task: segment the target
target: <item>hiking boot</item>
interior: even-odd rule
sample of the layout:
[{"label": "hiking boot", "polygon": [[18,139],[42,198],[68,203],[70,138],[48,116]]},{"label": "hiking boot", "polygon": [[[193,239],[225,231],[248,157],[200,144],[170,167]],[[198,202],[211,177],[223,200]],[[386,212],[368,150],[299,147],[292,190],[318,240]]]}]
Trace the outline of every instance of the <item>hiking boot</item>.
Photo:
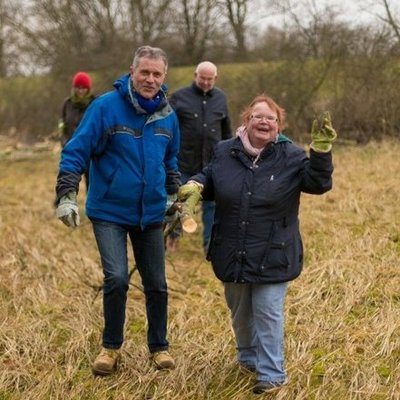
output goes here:
[{"label": "hiking boot", "polygon": [[100,375],[104,376],[112,374],[117,368],[121,355],[119,350],[113,349],[108,349],[103,347],[101,351],[95,360],[92,366],[93,373],[96,375]]},{"label": "hiking boot", "polygon": [[253,388],[253,392],[256,394],[260,394],[265,393],[272,392],[278,389],[279,389],[286,384],[287,384],[287,380],[281,382],[258,381],[257,381],[254,387]]},{"label": "hiking boot", "polygon": [[150,358],[154,363],[157,369],[174,369],[175,367],[175,362],[174,360],[171,356],[168,351],[161,351],[157,352],[151,353]]}]

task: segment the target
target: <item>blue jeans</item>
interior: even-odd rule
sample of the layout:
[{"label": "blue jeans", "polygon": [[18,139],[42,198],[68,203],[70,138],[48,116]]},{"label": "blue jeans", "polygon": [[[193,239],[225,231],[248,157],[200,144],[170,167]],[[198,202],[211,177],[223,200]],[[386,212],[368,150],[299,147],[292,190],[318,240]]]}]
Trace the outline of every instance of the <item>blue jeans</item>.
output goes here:
[{"label": "blue jeans", "polygon": [[[207,247],[209,243],[210,238],[213,224],[214,220],[215,208],[215,201],[202,201],[202,212],[203,234],[203,247]],[[190,179],[191,175],[185,173],[181,173],[181,179],[183,185]]]},{"label": "blue jeans", "polygon": [[165,270],[164,243],[162,227],[148,228],[142,231],[139,227],[126,226],[104,221],[91,220],[101,259],[104,276],[103,299],[104,316],[103,347],[114,349],[120,348],[124,339],[123,332],[124,328],[127,293],[129,286],[128,270],[127,237],[129,235],[133,250],[137,268],[141,277],[145,295],[147,319],[148,323],[147,340],[150,352],[154,352],[168,349],[168,343],[166,339],[167,327],[167,304],[168,300]]},{"label": "blue jeans", "polygon": [[224,283],[226,301],[231,313],[233,329],[235,334],[237,346],[237,355],[239,363],[255,368],[257,373],[257,380],[279,383],[285,382],[286,374],[284,367],[284,305],[288,282],[276,284],[248,284]]}]

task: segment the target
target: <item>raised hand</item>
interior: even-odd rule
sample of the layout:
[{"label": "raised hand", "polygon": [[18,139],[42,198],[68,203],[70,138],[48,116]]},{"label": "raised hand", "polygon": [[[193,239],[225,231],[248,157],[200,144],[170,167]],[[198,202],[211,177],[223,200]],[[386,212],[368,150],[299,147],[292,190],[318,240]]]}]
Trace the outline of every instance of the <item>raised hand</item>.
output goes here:
[{"label": "raised hand", "polygon": [[332,145],[338,135],[332,125],[330,113],[325,111],[322,118],[322,122],[321,126],[319,122],[316,118],[313,122],[311,132],[311,137],[312,141],[310,145],[310,148],[317,152],[324,153],[331,151]]}]

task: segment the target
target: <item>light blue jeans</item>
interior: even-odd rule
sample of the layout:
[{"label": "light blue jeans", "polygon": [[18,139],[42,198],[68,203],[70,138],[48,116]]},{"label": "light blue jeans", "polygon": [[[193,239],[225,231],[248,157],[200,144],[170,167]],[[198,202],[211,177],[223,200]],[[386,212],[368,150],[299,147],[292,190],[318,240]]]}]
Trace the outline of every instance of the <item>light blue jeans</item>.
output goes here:
[{"label": "light blue jeans", "polygon": [[275,284],[250,284],[224,283],[226,301],[231,313],[233,329],[235,334],[237,347],[237,356],[240,364],[256,369],[257,380],[278,383],[284,383],[286,376],[284,365],[284,303],[286,297],[288,282]]}]

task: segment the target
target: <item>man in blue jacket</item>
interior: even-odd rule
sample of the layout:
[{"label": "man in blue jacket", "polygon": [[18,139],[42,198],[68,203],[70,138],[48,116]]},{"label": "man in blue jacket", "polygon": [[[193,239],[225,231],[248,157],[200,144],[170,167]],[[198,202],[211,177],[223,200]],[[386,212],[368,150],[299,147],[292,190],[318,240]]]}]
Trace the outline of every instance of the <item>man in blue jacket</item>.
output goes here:
[{"label": "man in blue jacket", "polygon": [[79,225],[79,213],[76,200],[81,176],[90,160],[90,184],[86,202],[86,213],[92,224],[101,258],[104,276],[103,299],[104,314],[103,347],[93,364],[93,373],[101,375],[111,374],[118,365],[123,338],[127,292],[129,285],[127,251],[127,237],[129,236],[133,249],[137,268],[141,276],[145,294],[148,325],[147,340],[151,359],[159,369],[174,369],[174,360],[168,352],[167,329],[167,291],[163,233],[162,226],[165,215],[166,205],[175,198],[180,183],[177,161],[180,140],[178,120],[166,97],[164,82],[168,65],[167,56],[162,49],[144,46],[137,49],[129,73],[115,81],[113,90],[99,97],[90,105],[74,135],[62,150],[56,189],[57,217],[72,229]]}]

